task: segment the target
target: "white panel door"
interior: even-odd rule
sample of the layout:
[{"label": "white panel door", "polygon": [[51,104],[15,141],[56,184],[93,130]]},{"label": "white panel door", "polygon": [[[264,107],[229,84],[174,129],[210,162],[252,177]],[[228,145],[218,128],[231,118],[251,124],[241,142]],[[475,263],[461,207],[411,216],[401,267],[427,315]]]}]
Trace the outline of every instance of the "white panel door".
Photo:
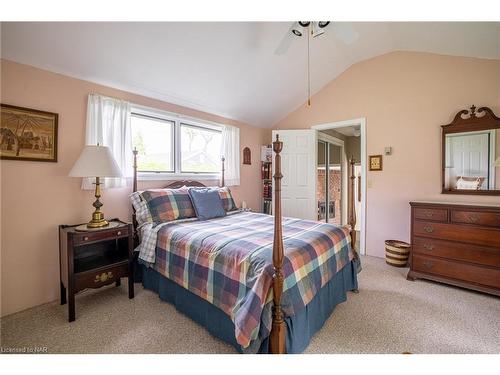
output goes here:
[{"label": "white panel door", "polygon": [[[310,130],[274,130],[272,135],[274,141],[277,133],[283,143],[283,149],[281,153],[282,160],[281,167],[283,176],[282,183],[282,215],[286,217],[292,217],[304,219],[317,220],[316,186],[317,142],[317,131],[312,129]],[[275,164],[273,161],[273,175]]]},{"label": "white panel door", "polygon": [[482,189],[487,189],[489,185],[488,177],[489,177],[489,133],[482,133],[480,134],[458,135],[450,137],[450,146],[453,167],[452,172],[454,179],[456,176],[479,177],[484,177],[485,181],[482,186]]}]

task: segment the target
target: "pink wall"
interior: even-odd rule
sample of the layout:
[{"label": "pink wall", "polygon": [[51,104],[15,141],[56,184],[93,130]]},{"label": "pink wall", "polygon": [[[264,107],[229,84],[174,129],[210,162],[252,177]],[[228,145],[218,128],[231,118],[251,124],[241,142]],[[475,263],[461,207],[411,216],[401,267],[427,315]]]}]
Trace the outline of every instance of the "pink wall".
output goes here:
[{"label": "pink wall", "polygon": [[441,182],[440,125],[449,123],[457,111],[474,105],[479,106],[489,106],[499,117],[500,113],[500,61],[446,56],[423,53],[395,52],[358,63],[331,82],[312,98],[311,108],[303,105],[276,124],[275,128],[286,129],[309,128],[313,125],[362,117],[367,117],[367,154],[383,154],[384,146],[393,146],[393,156],[384,156],[382,172],[368,172],[367,181],[372,187],[367,189],[367,254],[384,257],[384,240],[389,239],[409,240],[409,200],[429,200],[452,201],[488,204],[493,203],[500,204],[500,197],[480,197],[440,195]]},{"label": "pink wall", "polygon": [[[260,129],[235,121],[84,81],[0,59],[1,65],[1,103],[9,104],[59,113],[58,163],[51,163],[1,160],[1,314],[4,315],[57,299],[59,290],[58,239],[57,225],[86,222],[91,212],[92,192],[80,190],[80,180],[68,177],[68,172],[79,155],[84,145],[87,94],[93,92],[124,99],[138,104],[240,127],[241,147],[249,146],[252,152],[252,165],[241,165],[241,186],[231,188],[238,205],[244,200],[254,209],[260,210],[260,173],[260,148],[269,137],[269,130]],[[130,188],[104,190],[103,196],[104,210],[107,217],[119,217],[129,221],[131,212],[128,196]],[[165,185],[165,181],[141,183],[140,187]]]}]

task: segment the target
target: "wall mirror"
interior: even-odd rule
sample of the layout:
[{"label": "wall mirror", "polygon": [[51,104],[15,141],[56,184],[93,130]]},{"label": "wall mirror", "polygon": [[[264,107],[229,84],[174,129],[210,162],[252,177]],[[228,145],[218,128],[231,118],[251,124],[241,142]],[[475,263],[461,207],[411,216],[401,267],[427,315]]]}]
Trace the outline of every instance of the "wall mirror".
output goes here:
[{"label": "wall mirror", "polygon": [[482,107],[478,109],[473,105],[469,110],[463,110],[457,113],[451,123],[442,126],[442,194],[463,194],[500,195],[500,120],[489,107]]}]

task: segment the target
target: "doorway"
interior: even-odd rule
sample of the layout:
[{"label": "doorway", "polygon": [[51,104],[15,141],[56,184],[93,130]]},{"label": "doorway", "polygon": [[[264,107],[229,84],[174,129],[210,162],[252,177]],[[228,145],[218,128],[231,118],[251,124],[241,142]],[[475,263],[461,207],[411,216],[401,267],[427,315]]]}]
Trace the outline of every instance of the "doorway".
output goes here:
[{"label": "doorway", "polygon": [[348,177],[345,171],[345,160],[344,141],[335,137],[331,136],[325,132],[319,132],[317,150],[318,150],[316,180],[317,178],[316,189],[316,196],[318,209],[317,212],[317,220],[339,225],[344,224],[346,215],[343,207],[344,195],[344,179]]},{"label": "doorway", "polygon": [[[348,222],[349,211],[348,203],[350,199],[348,195],[348,188],[350,173],[350,160],[354,158],[354,201],[353,209],[356,219],[355,227],[357,242],[354,246],[360,254],[366,254],[366,167],[367,163],[366,148],[366,122],[365,118],[315,125],[310,128],[318,131],[318,174],[317,186],[318,220],[327,221],[333,224],[344,224]],[[332,142],[333,146],[328,145],[328,139]],[[320,179],[321,173],[326,176]],[[341,156],[337,157],[340,151]],[[323,159],[325,163],[320,163]],[[324,188],[324,193],[320,190]],[[339,177],[341,182],[338,182]]]}]

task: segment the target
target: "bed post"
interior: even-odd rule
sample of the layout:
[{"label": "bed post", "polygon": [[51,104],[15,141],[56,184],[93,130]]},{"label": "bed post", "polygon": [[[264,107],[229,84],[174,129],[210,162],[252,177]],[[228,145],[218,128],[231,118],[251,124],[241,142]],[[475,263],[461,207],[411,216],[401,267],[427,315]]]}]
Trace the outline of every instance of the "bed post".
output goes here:
[{"label": "bed post", "polygon": [[356,233],[355,229],[356,221],[355,205],[356,200],[355,183],[356,178],[355,173],[355,165],[356,161],[352,156],[349,162],[350,167],[349,170],[349,175],[350,181],[348,195],[349,195],[348,206],[348,223],[350,227],[351,244],[356,260],[357,258],[357,253],[355,249],[356,237]]},{"label": "bed post", "polygon": [[282,234],[281,201],[281,181],[282,177],[281,170],[281,158],[280,153],[284,144],[279,140],[279,136],[277,133],[275,142],[273,142],[273,151],[275,152],[274,197],[275,204],[274,207],[274,230],[273,253],[273,264],[274,268],[273,283],[273,300],[274,304],[273,308],[272,325],[269,344],[269,352],[272,354],[281,354],[285,353],[285,328],[284,315],[281,306],[281,298],[283,290],[283,275],[282,270],[284,254],[284,250]]},{"label": "bed post", "polygon": [[134,147],[133,154],[133,192],[136,192],[137,190],[137,160],[138,150],[135,148]]},{"label": "bed post", "polygon": [[226,157],[222,156],[221,161],[221,167],[222,165],[221,172],[221,187],[224,187],[225,185],[225,158]]},{"label": "bed post", "polygon": [[[133,192],[137,192],[137,158],[138,152],[136,148],[134,148],[133,153]],[[134,245],[136,248],[139,244],[139,239],[137,229],[137,224],[135,208],[133,208],[132,220],[133,226],[133,235]]]}]

